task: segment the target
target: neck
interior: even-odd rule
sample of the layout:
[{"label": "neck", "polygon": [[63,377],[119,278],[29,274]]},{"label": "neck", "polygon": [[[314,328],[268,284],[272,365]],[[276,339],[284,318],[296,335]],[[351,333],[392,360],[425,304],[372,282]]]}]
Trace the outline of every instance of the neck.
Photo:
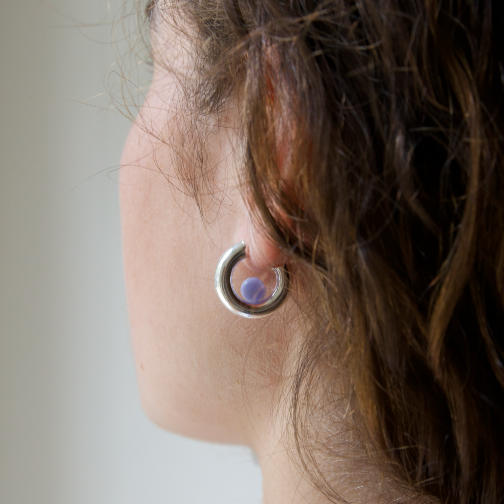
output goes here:
[{"label": "neck", "polygon": [[[275,415],[275,427],[270,416],[269,429],[265,426],[256,430],[257,435],[253,448],[257,455],[263,475],[263,504],[326,504],[343,501],[354,503],[379,504],[410,501],[412,496],[400,491],[398,487],[376,464],[372,464],[369,458],[354,432],[343,421],[339,432],[334,433],[338,426],[331,425],[332,434],[330,443],[324,443],[324,450],[330,450],[330,455],[324,452],[311,440],[301,439],[301,443],[307,442],[313,449],[309,451],[309,473],[304,469],[295,445],[291,427],[285,422],[280,421],[281,415]],[[331,493],[329,497],[315,487],[324,480],[329,484],[326,490]]]},{"label": "neck", "polygon": [[[247,395],[248,400],[247,417],[243,423],[244,442],[255,451],[263,473],[263,504],[323,504],[347,502],[354,504],[382,504],[394,502],[411,502],[413,496],[418,504],[424,500],[405,491],[385,473],[386,463],[372,461],[356,430],[352,407],[343,380],[332,384],[333,400],[325,399],[324,386],[310,385],[309,400],[305,411],[300,412],[304,418],[304,428],[297,437],[292,424],[292,406],[289,393],[293,390],[292,381],[297,375],[297,360],[304,338],[296,338],[296,334],[305,335],[308,331],[300,321],[301,327],[291,327],[288,349],[282,348],[284,356],[283,365],[266,374],[268,378],[260,387],[252,388]],[[296,449],[296,442],[303,447],[304,461]],[[260,347],[271,350],[272,344],[268,343]]]},{"label": "neck", "polygon": [[263,476],[263,504],[308,504],[326,504],[330,502],[324,495],[315,489],[309,481],[305,474],[303,474],[297,462],[297,455],[288,450],[279,442],[276,448],[260,456],[259,460]]}]

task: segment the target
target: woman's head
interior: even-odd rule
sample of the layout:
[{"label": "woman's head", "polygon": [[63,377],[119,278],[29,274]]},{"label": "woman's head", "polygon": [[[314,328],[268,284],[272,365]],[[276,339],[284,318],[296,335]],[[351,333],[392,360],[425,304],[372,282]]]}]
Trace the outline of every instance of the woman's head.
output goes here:
[{"label": "woman's head", "polygon": [[[499,430],[504,426],[504,261],[503,66],[504,41],[498,29],[504,20],[504,9],[498,2],[376,1],[183,0],[157,3],[152,16],[155,69],[152,87],[126,147],[122,191],[129,304],[139,373],[146,407],[161,425],[196,437],[251,443],[259,424],[265,429],[279,407],[290,420],[302,463],[325,492],[331,493],[330,469],[341,451],[341,426],[352,429],[371,460],[408,489],[449,502],[500,502],[504,497],[504,442]],[[222,251],[243,239],[249,244],[250,268],[261,269],[287,262],[294,273],[292,292],[285,306],[265,321],[243,321],[226,312],[213,293],[213,271]]]}]

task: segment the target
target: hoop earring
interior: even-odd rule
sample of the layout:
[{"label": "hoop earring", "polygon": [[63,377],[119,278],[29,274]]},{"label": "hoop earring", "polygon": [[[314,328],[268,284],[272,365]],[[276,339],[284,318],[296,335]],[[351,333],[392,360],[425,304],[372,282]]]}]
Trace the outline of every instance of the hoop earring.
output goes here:
[{"label": "hoop earring", "polygon": [[215,289],[221,301],[228,310],[237,315],[247,318],[258,318],[267,316],[280,307],[287,295],[290,278],[289,272],[286,266],[282,268],[272,268],[277,278],[275,289],[264,303],[259,300],[259,304],[249,304],[245,302],[236,295],[231,284],[231,278],[233,270],[238,262],[246,258],[246,244],[242,241],[227,250],[220,259],[215,272]]}]

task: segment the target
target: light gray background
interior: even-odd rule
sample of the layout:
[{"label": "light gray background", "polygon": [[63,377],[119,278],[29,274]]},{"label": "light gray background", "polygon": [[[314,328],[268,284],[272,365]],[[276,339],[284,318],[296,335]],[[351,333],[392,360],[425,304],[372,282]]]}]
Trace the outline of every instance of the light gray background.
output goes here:
[{"label": "light gray background", "polygon": [[112,44],[112,20],[117,17],[121,1],[89,0],[0,0],[0,504],[260,504],[261,475],[252,453],[244,448],[205,445],[160,431],[146,420],[138,401],[128,330],[120,248],[117,164],[130,123],[113,109],[106,89],[113,88],[116,53]]}]

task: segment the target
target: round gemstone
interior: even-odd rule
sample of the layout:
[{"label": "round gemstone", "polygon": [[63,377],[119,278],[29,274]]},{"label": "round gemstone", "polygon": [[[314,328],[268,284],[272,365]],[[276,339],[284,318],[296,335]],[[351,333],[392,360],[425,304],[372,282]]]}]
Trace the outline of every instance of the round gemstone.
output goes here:
[{"label": "round gemstone", "polygon": [[241,295],[245,302],[252,304],[258,304],[265,298],[266,294],[266,289],[263,282],[259,279],[255,277],[250,277],[243,282],[241,286]]}]

